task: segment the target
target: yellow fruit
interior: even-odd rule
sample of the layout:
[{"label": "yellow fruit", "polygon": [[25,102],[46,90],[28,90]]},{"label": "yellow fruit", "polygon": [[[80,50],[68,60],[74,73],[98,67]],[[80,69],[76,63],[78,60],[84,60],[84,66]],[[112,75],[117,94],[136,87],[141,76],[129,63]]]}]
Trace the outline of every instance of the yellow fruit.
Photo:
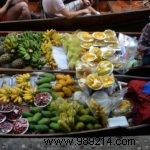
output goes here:
[{"label": "yellow fruit", "polygon": [[62,90],[64,92],[65,96],[69,97],[72,96],[72,92],[69,88],[65,87],[63,87]]},{"label": "yellow fruit", "polygon": [[60,83],[56,83],[53,88],[53,89],[57,92],[62,90],[62,85]]}]

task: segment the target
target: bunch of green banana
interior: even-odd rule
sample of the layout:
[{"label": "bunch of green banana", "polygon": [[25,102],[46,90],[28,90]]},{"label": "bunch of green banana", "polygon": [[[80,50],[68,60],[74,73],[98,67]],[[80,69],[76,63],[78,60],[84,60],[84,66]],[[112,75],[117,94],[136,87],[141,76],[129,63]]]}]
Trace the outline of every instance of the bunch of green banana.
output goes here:
[{"label": "bunch of green banana", "polygon": [[41,51],[35,51],[32,53],[31,60],[31,66],[36,68],[40,68],[39,69],[44,65],[45,65],[45,61],[40,59],[41,57]]},{"label": "bunch of green banana", "polygon": [[42,56],[41,44],[42,38],[42,33],[40,32],[31,32],[27,31],[29,32],[24,32],[18,36],[18,43],[19,41],[18,47],[18,51],[17,49],[18,56],[25,60],[29,62],[32,67],[40,68],[46,63],[40,59]]},{"label": "bunch of green banana", "polygon": [[16,33],[12,33],[10,34],[9,34],[6,36],[4,41],[3,42],[3,48],[4,48],[6,52],[11,53],[15,53],[18,45],[18,35]]}]

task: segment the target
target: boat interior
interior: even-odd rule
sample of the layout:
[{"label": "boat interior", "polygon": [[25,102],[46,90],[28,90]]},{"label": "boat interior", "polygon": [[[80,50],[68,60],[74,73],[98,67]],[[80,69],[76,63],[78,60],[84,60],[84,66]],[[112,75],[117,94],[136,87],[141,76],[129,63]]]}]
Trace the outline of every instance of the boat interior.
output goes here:
[{"label": "boat interior", "polygon": [[[119,13],[129,11],[134,11],[139,10],[146,9],[150,8],[150,1],[148,0],[114,0],[116,1],[112,0],[106,0],[108,1],[100,0],[96,0],[94,5],[93,6],[94,8],[102,14]],[[40,15],[40,18],[46,18],[46,17],[43,10],[42,5],[42,0],[29,0],[29,7],[31,12],[35,14]],[[74,0],[65,0],[65,3],[69,3],[70,2]],[[34,19],[36,19],[35,17]]]}]

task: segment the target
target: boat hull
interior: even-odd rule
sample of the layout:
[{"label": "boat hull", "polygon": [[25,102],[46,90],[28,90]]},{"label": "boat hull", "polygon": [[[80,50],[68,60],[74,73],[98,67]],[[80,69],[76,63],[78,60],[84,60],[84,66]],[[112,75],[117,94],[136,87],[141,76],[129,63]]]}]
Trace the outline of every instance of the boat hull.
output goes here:
[{"label": "boat hull", "polygon": [[149,22],[150,9],[141,9],[143,10],[130,11],[118,13],[111,13],[98,16],[99,15],[91,16],[86,16],[78,17],[73,19],[59,18],[41,19],[29,20],[15,21],[1,22],[0,25],[0,30],[3,31],[17,31],[30,30],[39,31],[39,30],[43,31],[49,29],[55,29],[61,31],[65,30],[66,31],[75,30],[79,30],[78,29],[91,31],[96,30],[103,30],[107,28],[110,28],[116,31],[141,31],[145,24]]}]

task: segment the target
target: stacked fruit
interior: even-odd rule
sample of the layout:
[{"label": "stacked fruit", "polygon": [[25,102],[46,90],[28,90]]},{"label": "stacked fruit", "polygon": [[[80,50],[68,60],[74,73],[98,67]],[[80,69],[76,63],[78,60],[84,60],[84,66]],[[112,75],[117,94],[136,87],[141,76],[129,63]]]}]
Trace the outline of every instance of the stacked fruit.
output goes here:
[{"label": "stacked fruit", "polygon": [[41,46],[42,37],[42,33],[38,32],[24,32],[19,34],[15,33],[8,34],[3,42],[3,46],[4,50],[3,54],[0,57],[0,63],[1,65],[5,64],[10,63],[10,67],[17,68],[21,68],[27,65],[29,65],[36,68],[40,68],[46,63],[42,60],[41,59],[42,55]]},{"label": "stacked fruit", "polygon": [[22,103],[23,101],[27,103],[32,103],[34,98],[34,96],[36,92],[36,88],[31,87],[30,82],[30,74],[26,73],[27,74],[18,75],[16,78],[16,83],[17,83],[16,85],[12,87],[7,87],[9,86],[5,85],[1,88],[0,89],[0,101],[4,103],[12,102],[15,103]]},{"label": "stacked fruit", "polygon": [[36,82],[37,86],[37,93],[44,92],[46,92],[51,93],[52,91],[52,87],[51,82],[55,80],[55,75],[54,75],[50,73],[44,73],[40,75],[39,76],[39,77]]},{"label": "stacked fruit", "polygon": [[73,93],[77,90],[77,86],[75,85],[75,81],[70,75],[58,74],[56,76],[56,83],[53,87],[53,90],[60,96],[64,98],[65,96],[65,98],[67,97],[71,97]]},{"label": "stacked fruit", "polygon": [[18,35],[18,44],[19,42],[17,52],[18,56],[20,56],[23,60],[28,61],[29,61],[31,66],[36,68],[40,68],[45,64],[44,61],[41,60],[42,54],[41,48],[42,34],[41,32],[23,32],[23,33]]},{"label": "stacked fruit", "polygon": [[47,63],[49,65],[50,69],[54,70],[55,69],[57,68],[57,65],[52,55],[52,46],[60,46],[61,44],[59,33],[54,30],[47,30],[47,31],[43,33],[43,41],[41,47],[43,53]]},{"label": "stacked fruit", "polygon": [[47,133],[52,133],[77,131],[88,130],[94,129],[101,128],[101,123],[100,123],[98,118],[94,117],[88,107],[84,106],[73,100],[66,100],[59,98],[58,99],[51,102],[51,104],[44,108],[32,107],[29,111],[23,112],[23,117],[27,118],[29,122],[29,130],[30,132]]}]

